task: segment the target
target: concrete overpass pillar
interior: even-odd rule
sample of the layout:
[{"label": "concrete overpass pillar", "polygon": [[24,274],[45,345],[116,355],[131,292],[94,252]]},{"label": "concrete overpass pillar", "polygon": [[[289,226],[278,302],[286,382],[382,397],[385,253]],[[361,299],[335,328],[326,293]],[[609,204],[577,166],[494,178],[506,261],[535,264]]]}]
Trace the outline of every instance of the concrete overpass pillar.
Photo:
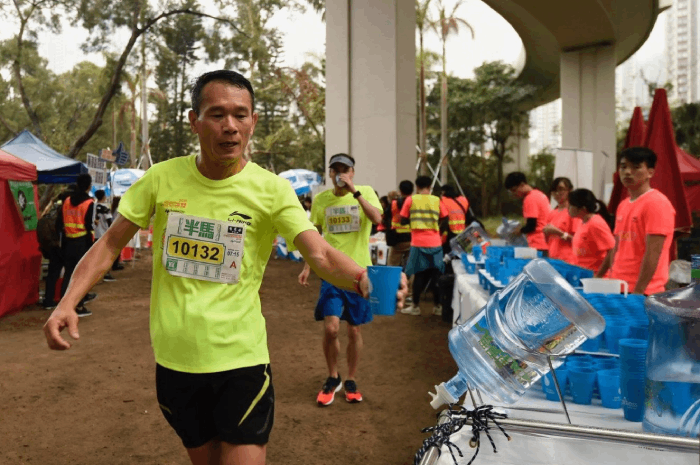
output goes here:
[{"label": "concrete overpass pillar", "polygon": [[354,157],[357,165],[355,178],[356,184],[371,185],[381,196],[396,188],[402,179],[414,180],[416,176],[416,117],[417,111],[415,57],[415,0],[326,0],[326,170],[328,160],[334,153],[345,152]]},{"label": "concrete overpass pillar", "polygon": [[511,159],[511,161],[504,164],[503,172],[506,174],[515,171],[519,171],[525,173],[529,172],[529,157],[530,149],[528,129],[528,121],[524,121],[519,130],[517,130],[508,140],[506,146],[508,150],[508,155]]},{"label": "concrete overpass pillar", "polygon": [[593,191],[599,199],[603,197],[605,183],[611,183],[616,164],[615,82],[615,72],[616,58],[614,45],[606,45],[574,51],[562,52],[561,57],[562,138],[562,147],[567,148],[578,148],[593,151]]}]

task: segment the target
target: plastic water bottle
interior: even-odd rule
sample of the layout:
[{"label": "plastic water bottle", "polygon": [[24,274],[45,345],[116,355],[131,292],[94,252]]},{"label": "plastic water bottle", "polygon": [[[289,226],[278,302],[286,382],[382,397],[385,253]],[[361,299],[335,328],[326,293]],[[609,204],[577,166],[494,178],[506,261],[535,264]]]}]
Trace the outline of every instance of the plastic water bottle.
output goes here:
[{"label": "plastic water bottle", "polygon": [[446,262],[454,258],[459,258],[464,252],[466,254],[471,244],[472,249],[478,247],[482,247],[482,253],[484,252],[483,247],[488,245],[491,239],[486,231],[481,226],[478,222],[474,221],[462,232],[450,240],[451,252],[444,257]]},{"label": "plastic water bottle", "polygon": [[646,405],[643,427],[645,431],[691,437],[697,437],[700,433],[700,255],[693,255],[691,262],[691,283],[685,287],[650,296],[645,300],[645,308],[650,321],[646,376]]},{"label": "plastic water bottle", "polygon": [[544,260],[536,259],[526,265],[522,273],[515,277],[506,287],[492,295],[486,305],[467,322],[452,329],[448,335],[449,349],[459,368],[458,373],[452,379],[437,386],[431,405],[436,409],[445,403],[455,403],[467,390],[468,386],[476,387],[498,401],[508,404],[514,403],[541,377],[549,371],[548,356],[552,355],[552,363],[555,368],[563,363],[563,358],[555,356],[568,354],[589,338],[596,338],[605,329],[605,320],[555,269]]}]

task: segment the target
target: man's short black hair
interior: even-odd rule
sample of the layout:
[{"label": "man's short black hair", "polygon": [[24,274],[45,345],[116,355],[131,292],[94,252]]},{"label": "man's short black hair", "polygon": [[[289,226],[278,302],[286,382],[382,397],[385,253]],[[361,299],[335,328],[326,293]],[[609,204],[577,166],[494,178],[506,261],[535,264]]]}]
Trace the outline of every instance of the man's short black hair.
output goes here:
[{"label": "man's short black hair", "polygon": [[253,89],[249,80],[239,73],[231,70],[217,70],[200,75],[196,80],[191,91],[191,96],[192,110],[199,116],[200,112],[200,108],[202,101],[202,91],[206,84],[213,81],[221,81],[242,89],[248,90],[251,98],[251,112],[254,111],[254,102],[255,98]]},{"label": "man's short black hair", "polygon": [[400,193],[404,196],[409,196],[413,193],[414,189],[414,187],[413,183],[409,180],[404,180],[399,183],[399,189]]},{"label": "man's short black hair", "polygon": [[453,198],[453,199],[457,197],[457,192],[453,186],[449,184],[444,184],[446,185],[441,186],[441,193],[446,197]]},{"label": "man's short black hair", "polygon": [[645,163],[648,168],[655,168],[657,160],[657,156],[653,150],[645,147],[631,147],[622,151],[619,156],[618,163],[618,167],[623,158],[634,165]]},{"label": "man's short black hair", "polygon": [[92,179],[90,175],[86,173],[83,173],[77,176],[76,183],[78,192],[86,192],[90,187],[92,183]]},{"label": "man's short black hair", "polygon": [[416,180],[415,184],[418,189],[421,189],[430,188],[432,184],[432,179],[428,176],[418,176]]},{"label": "man's short black hair", "polygon": [[101,201],[105,196],[106,195],[104,190],[100,189],[101,190],[96,190],[94,196],[95,194],[95,198],[99,201]]},{"label": "man's short black hair", "polygon": [[523,183],[527,184],[527,182],[525,174],[521,172],[510,172],[506,177],[504,183],[505,188],[509,190],[519,186]]}]

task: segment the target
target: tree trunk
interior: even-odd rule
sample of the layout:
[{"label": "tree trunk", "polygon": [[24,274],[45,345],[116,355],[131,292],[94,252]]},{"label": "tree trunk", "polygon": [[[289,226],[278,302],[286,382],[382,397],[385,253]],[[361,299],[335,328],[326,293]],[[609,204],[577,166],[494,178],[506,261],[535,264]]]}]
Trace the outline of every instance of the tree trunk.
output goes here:
[{"label": "tree trunk", "polygon": [[447,165],[449,162],[447,155],[447,86],[446,63],[446,37],[443,37],[442,44],[442,63],[443,67],[441,87],[441,137],[440,154],[442,161],[441,165],[436,168],[440,170],[440,176],[441,184],[443,185],[447,184],[448,180]]},{"label": "tree trunk", "polygon": [[131,111],[130,138],[130,142],[131,160],[130,166],[133,168],[137,166],[138,157],[136,147],[136,113],[135,106],[136,92],[135,87],[131,97],[130,107]]},{"label": "tree trunk", "polygon": [[487,195],[486,172],[486,161],[485,154],[484,145],[482,142],[480,152],[481,150],[481,198],[482,212],[481,214],[483,218],[487,217],[489,213],[488,200]]},{"label": "tree trunk", "polygon": [[142,169],[147,170],[150,166],[149,148],[148,146],[149,132],[147,112],[148,102],[147,81],[146,58],[146,49],[145,45],[146,41],[146,34],[144,34],[141,40],[142,52],[141,88],[141,101],[142,109],[141,113],[142,131],[142,151],[143,162],[140,164]]},{"label": "tree trunk", "polygon": [[427,165],[427,154],[426,150],[427,140],[427,128],[426,105],[425,86],[424,63],[424,57],[423,34],[422,30],[419,31],[420,49],[420,74],[419,78],[420,82],[420,93],[419,138],[419,142],[420,152],[419,156],[421,160],[420,167],[420,175],[428,175],[429,171]]}]

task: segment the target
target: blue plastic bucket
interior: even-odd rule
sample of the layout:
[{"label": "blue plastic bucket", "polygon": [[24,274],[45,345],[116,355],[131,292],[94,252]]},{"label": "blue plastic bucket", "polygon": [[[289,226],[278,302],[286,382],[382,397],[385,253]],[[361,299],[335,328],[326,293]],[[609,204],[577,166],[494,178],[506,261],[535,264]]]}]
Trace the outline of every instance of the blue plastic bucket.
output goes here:
[{"label": "blue plastic bucket", "polygon": [[399,288],[402,270],[402,267],[390,266],[369,266],[367,270],[371,285],[371,289],[369,301],[371,310],[374,315],[394,315],[396,308],[396,294]]}]

